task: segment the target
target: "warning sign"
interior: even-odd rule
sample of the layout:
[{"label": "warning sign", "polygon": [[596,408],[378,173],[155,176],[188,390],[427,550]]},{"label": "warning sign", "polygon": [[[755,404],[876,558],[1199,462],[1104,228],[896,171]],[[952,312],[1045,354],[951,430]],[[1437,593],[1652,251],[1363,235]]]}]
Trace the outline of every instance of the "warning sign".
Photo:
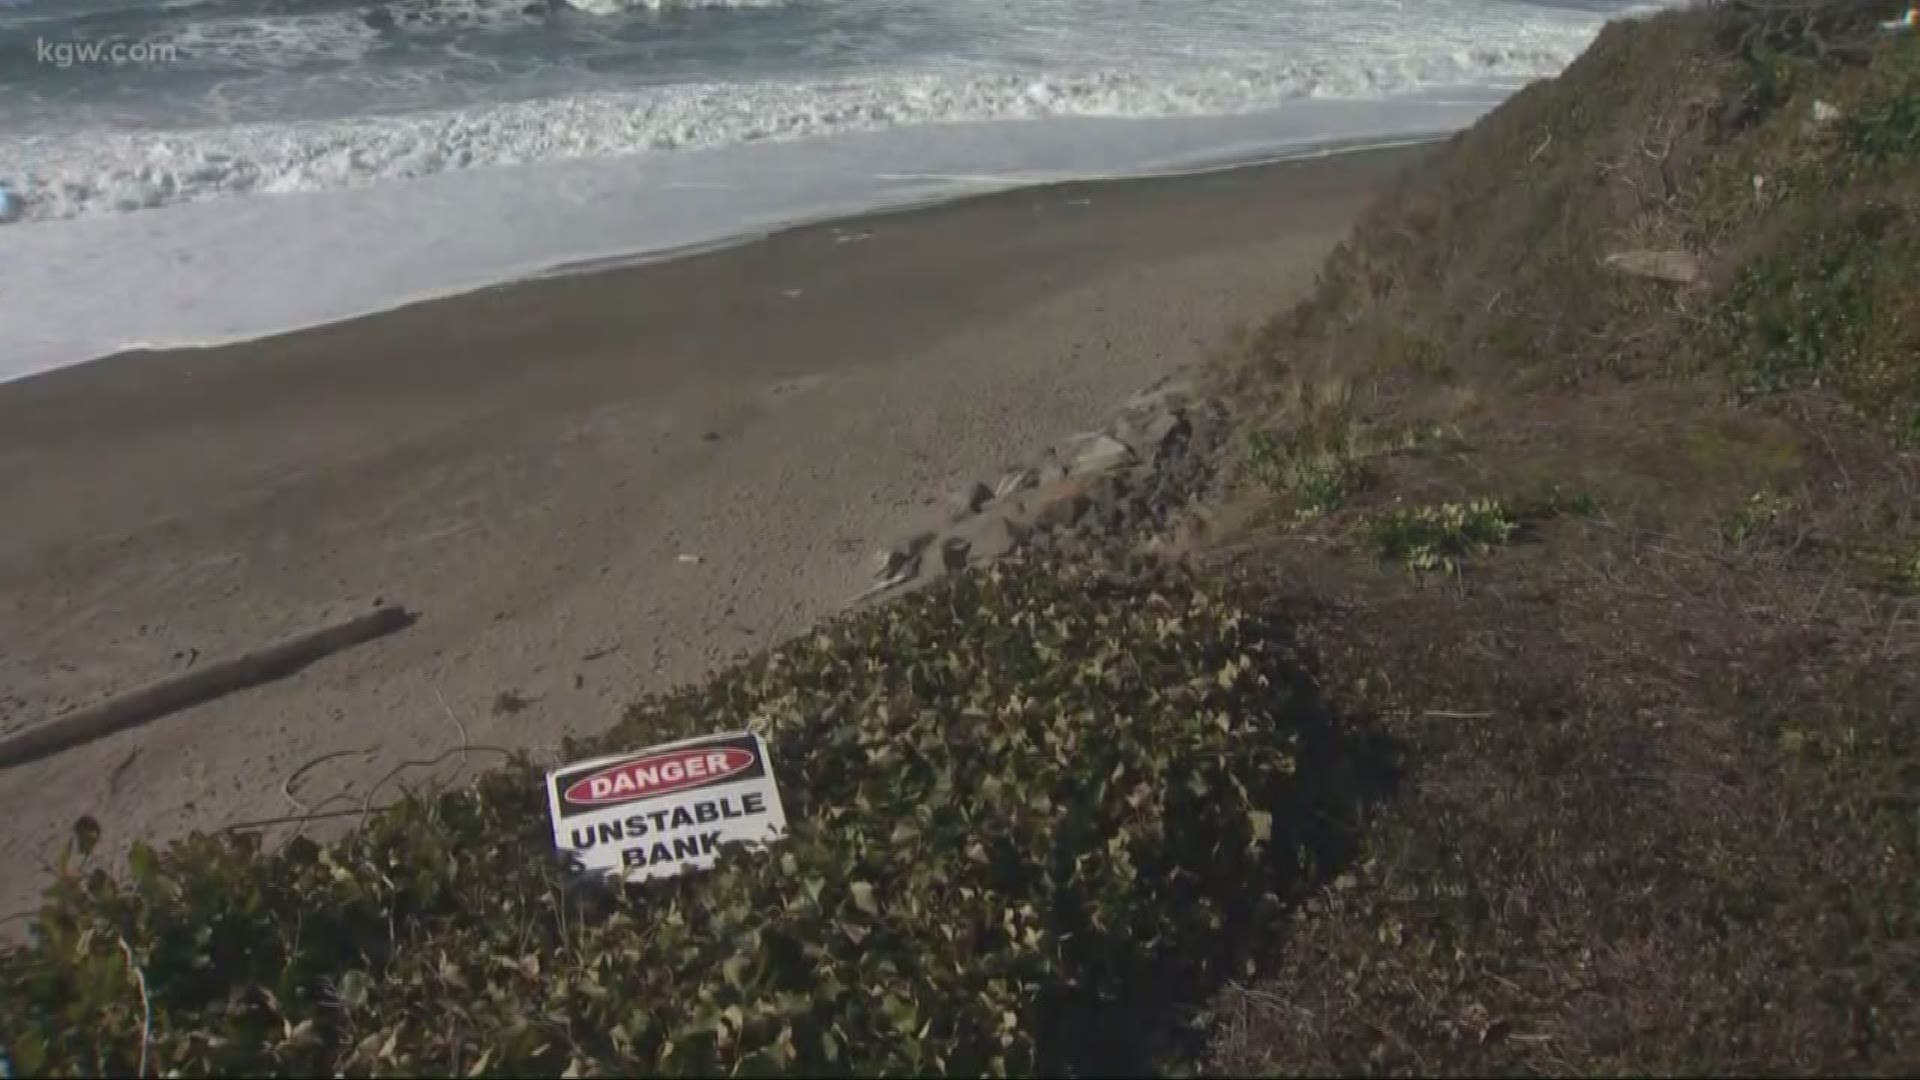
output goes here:
[{"label": "warning sign", "polygon": [[785,835],[786,819],[762,738],[749,732],[699,738],[566,765],[548,773],[548,793],[556,847],[572,855],[584,869],[618,872],[632,882],[713,866],[721,845],[732,843],[764,844]]}]

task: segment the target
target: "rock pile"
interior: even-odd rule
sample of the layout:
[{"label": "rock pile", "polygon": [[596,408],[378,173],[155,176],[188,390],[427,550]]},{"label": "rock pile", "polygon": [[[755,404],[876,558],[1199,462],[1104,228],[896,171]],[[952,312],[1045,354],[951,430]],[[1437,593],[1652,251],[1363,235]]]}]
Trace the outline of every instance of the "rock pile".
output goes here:
[{"label": "rock pile", "polygon": [[875,584],[857,599],[920,587],[956,571],[993,562],[1020,548],[1070,551],[1090,550],[1168,527],[1176,513],[1209,478],[1211,451],[1224,433],[1224,410],[1217,401],[1198,400],[1192,383],[1168,378],[1131,397],[1104,428],[1064,438],[1030,465],[1009,469],[992,482],[973,480],[948,494],[948,520],[943,528],[922,532],[875,556]]}]

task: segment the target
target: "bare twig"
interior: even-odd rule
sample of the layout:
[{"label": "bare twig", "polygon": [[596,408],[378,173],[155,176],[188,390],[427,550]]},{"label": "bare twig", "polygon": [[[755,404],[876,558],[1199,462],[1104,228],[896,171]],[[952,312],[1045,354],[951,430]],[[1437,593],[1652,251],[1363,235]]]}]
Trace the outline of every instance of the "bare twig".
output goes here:
[{"label": "bare twig", "polygon": [[456,754],[464,754],[471,750],[484,750],[511,757],[518,751],[502,747],[484,744],[467,744],[451,748],[429,759],[408,759],[398,763],[370,787],[363,801],[363,822],[373,811],[372,800],[380,789],[406,769],[413,768],[433,768]]},{"label": "bare twig", "polygon": [[136,1075],[143,1078],[147,1076],[152,1022],[152,1008],[144,972],[135,959],[131,947],[123,936],[116,939],[125,958],[129,973],[134,977],[140,996],[143,1012],[143,1020],[141,1030],[141,1045]]},{"label": "bare twig", "polygon": [[[377,747],[338,750],[321,755],[306,762],[287,775],[281,786],[282,793],[287,802],[303,813],[311,813],[316,808],[308,805],[294,795],[292,789],[295,782],[308,771],[330,760],[355,754],[371,754],[377,751]],[[322,805],[328,800],[323,800]]]},{"label": "bare twig", "polygon": [[[315,821],[360,815],[367,812],[365,808],[356,807],[351,809],[323,811],[230,823],[221,827],[222,832],[233,832],[287,824],[303,824]],[[394,803],[371,808],[375,812],[386,810],[400,804]],[[337,795],[327,801],[344,797]]]},{"label": "bare twig", "polygon": [[433,693],[450,722],[454,724],[460,736],[463,755],[463,767],[466,763],[465,752],[470,746],[470,739],[465,725],[455,716],[438,687],[433,685]]}]

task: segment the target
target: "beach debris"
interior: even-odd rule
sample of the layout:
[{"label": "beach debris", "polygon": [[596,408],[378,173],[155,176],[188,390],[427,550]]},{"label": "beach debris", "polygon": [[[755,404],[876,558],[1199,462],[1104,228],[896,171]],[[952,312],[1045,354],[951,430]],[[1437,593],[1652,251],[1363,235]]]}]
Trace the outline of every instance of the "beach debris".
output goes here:
[{"label": "beach debris", "polygon": [[1680,251],[1635,250],[1609,254],[1604,261],[1608,267],[1630,275],[1691,285],[1699,279],[1701,272],[1699,261],[1692,253]]},{"label": "beach debris", "polygon": [[700,564],[704,562],[703,555],[683,553],[677,556],[677,561],[684,564]]},{"label": "beach debris", "polygon": [[855,232],[848,232],[840,230],[834,230],[834,243],[839,244],[857,243],[870,238],[874,234],[865,231]]},{"label": "beach debris", "polygon": [[1039,481],[1039,474],[1035,469],[1021,468],[1008,471],[994,485],[992,496],[995,500],[1004,499],[1016,493],[1036,486]]},{"label": "beach debris", "polygon": [[804,290],[798,288],[781,290],[780,296],[790,299],[796,299],[800,297],[804,294]]},{"label": "beach debris", "polygon": [[851,606],[914,580],[919,575],[919,559],[917,555],[908,556],[900,551],[883,553],[888,557],[885,568],[876,573],[876,582],[849,599],[846,605]]},{"label": "beach debris", "polygon": [[912,580],[920,573],[921,555],[935,540],[937,533],[921,532],[909,538],[899,546],[876,551],[872,561],[875,584],[853,597],[850,603],[854,603]]},{"label": "beach debris", "polygon": [[203,665],[153,682],[129,692],[51,718],[0,739],[0,768],[27,763],[247,688],[284,678],[331,654],[411,626],[419,616],[397,606],[376,609],[224,661]]}]

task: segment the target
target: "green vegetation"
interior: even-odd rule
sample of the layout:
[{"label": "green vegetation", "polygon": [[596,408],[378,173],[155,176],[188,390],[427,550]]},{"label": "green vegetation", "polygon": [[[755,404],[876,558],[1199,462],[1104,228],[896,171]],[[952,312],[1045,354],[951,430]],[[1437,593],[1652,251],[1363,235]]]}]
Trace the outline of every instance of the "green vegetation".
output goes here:
[{"label": "green vegetation", "polygon": [[1507,542],[1519,525],[1506,508],[1496,500],[1480,499],[1465,503],[1451,503],[1394,509],[1369,516],[1365,523],[1365,536],[1372,550],[1380,558],[1400,561],[1413,572],[1438,571],[1449,575],[1458,574],[1461,560]]},{"label": "green vegetation", "polygon": [[1308,522],[1340,511],[1373,484],[1375,468],[1387,458],[1449,447],[1458,443],[1457,434],[1434,422],[1395,419],[1369,422],[1356,418],[1343,385],[1335,382],[1293,392],[1274,428],[1255,430],[1248,437],[1247,472],[1269,492],[1289,502],[1296,521]]},{"label": "green vegetation", "polygon": [[1722,534],[1731,545],[1742,546],[1767,533],[1792,506],[1789,501],[1766,492],[1755,492],[1726,519],[1721,528]]},{"label": "green vegetation", "polygon": [[1743,357],[1741,389],[1749,394],[1768,394],[1804,387],[1830,386],[1908,439],[1920,435],[1912,425],[1920,416],[1920,372],[1911,361],[1920,351],[1920,206],[1901,201],[1875,199],[1841,211],[1813,211],[1798,244],[1760,259],[1744,269],[1727,299],[1727,315],[1735,327],[1734,354]]},{"label": "green vegetation", "polygon": [[1249,465],[1254,476],[1272,491],[1295,495],[1298,514],[1304,518],[1317,517],[1340,509],[1353,491],[1363,483],[1364,475],[1359,465],[1345,452],[1332,449],[1306,449],[1285,443],[1268,432],[1260,431],[1250,436]]},{"label": "green vegetation", "polygon": [[1301,869],[1296,746],[1307,713],[1286,689],[1270,629],[1211,589],[1170,577],[1021,566],[958,578],[917,597],[836,624],[698,688],[641,703],[595,750],[749,725],[768,733],[794,830],[774,851],[730,857],[705,876],[620,890],[568,878],[552,863],[539,773],[522,761],[477,785],[387,812],[339,844],[266,851],[244,838],[191,837],[161,852],[138,846],[124,879],[70,863],[35,926],[35,944],[0,958],[0,1040],[18,1075],[128,1073],[142,1062],[169,1073],[642,1073],[967,1074],[1124,1068],[1145,1050],[1122,1017],[1145,1016],[1167,986],[1203,986],[1231,956],[1235,933]]},{"label": "green vegetation", "polygon": [[[1907,444],[1920,438],[1920,335],[1920,195],[1911,168],[1920,147],[1920,45],[1910,36],[1884,44],[1864,70],[1836,78],[1830,66],[1805,55],[1770,53],[1752,68],[1771,89],[1758,94],[1774,114],[1756,134],[1748,167],[1773,181],[1767,212],[1771,220],[1767,245],[1741,267],[1719,311],[1725,340],[1710,340],[1705,347],[1735,357],[1741,391],[1753,396],[1809,387],[1831,388]],[[1702,201],[1733,203],[1735,178],[1726,174],[1695,197]],[[1814,120],[1816,110],[1828,110],[1835,120]]]}]

